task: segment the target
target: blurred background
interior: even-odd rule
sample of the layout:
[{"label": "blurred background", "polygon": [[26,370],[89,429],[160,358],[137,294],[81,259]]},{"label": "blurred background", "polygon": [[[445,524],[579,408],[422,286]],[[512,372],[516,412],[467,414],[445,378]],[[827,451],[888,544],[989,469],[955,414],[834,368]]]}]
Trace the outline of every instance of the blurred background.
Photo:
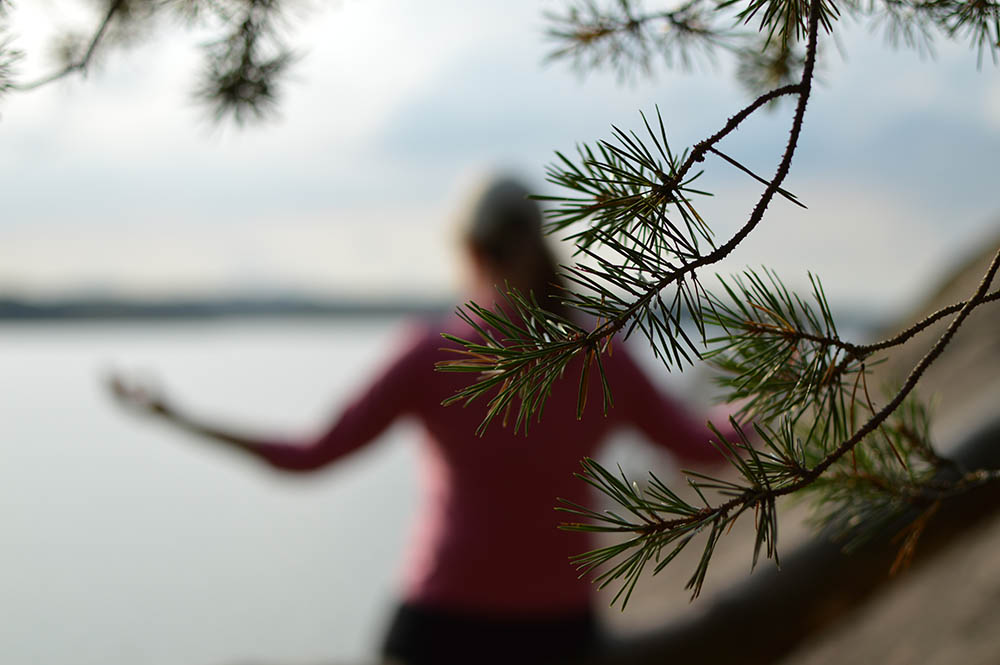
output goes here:
[{"label": "blurred background", "polygon": [[[415,491],[413,428],[400,425],[379,443],[316,477],[284,479],[254,464],[179,441],[175,434],[126,418],[106,397],[100,377],[112,368],[144,372],[199,410],[267,431],[307,432],[320,426],[392,347],[407,316],[445,312],[463,293],[454,229],[469,188],[487,172],[513,172],[545,194],[544,166],[560,151],[610,136],[610,124],[633,130],[658,106],[676,149],[711,134],[748,100],[727,62],[686,72],[657,67],[653,77],[621,81],[611,72],[578,73],[562,62],[547,63],[544,11],[562,7],[556,0],[492,3],[347,0],[291,13],[287,29],[299,59],[271,121],[242,129],[214,122],[189,96],[203,36],[168,25],[105,57],[93,72],[0,100],[0,498],[0,661],[12,663],[136,664],[350,661],[370,657],[393,599],[394,573]],[[990,63],[979,70],[968,47],[940,42],[935,60],[885,46],[882,37],[848,24],[839,45],[824,43],[819,87],[810,101],[802,142],[785,185],[810,208],[804,211],[778,199],[760,229],[719,270],[766,265],[802,289],[808,269],[822,277],[833,306],[854,329],[871,329],[911,310],[940,279],[997,234],[996,156],[1000,153],[1000,79]],[[57,30],[95,25],[93,3],[50,0],[15,5],[11,19],[27,75],[51,71],[47,43]],[[721,238],[741,226],[760,189],[736,170],[709,163],[701,186],[718,194],[699,209]],[[784,149],[790,105],[759,116],[727,141],[728,152],[768,175]],[[155,318],[122,316],[111,302],[159,311]],[[80,303],[106,303],[105,315],[67,316]],[[660,373],[659,380],[684,390],[686,378]]]}]

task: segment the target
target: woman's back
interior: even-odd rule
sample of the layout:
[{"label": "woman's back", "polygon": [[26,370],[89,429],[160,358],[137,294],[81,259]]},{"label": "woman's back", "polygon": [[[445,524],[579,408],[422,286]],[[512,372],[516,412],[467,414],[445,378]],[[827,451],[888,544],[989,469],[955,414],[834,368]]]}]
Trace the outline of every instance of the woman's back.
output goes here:
[{"label": "woman's back", "polygon": [[[580,364],[570,364],[563,379],[554,383],[542,420],[528,422],[526,434],[496,419],[480,437],[475,435],[487,409],[483,403],[444,407],[441,403],[468,384],[470,374],[434,371],[436,363],[453,358],[435,325],[416,333],[411,342],[344,411],[328,431],[305,446],[280,442],[258,447],[258,452],[280,469],[305,470],[321,467],[375,439],[396,417],[418,417],[425,429],[421,458],[422,501],[405,568],[404,597],[409,602],[461,611],[532,615],[558,614],[589,607],[589,583],[579,579],[568,558],[586,550],[590,544],[583,534],[564,532],[556,528],[566,515],[555,510],[559,498],[583,505],[591,503],[586,483],[574,477],[582,457],[592,455],[611,427],[628,424],[642,430],[648,438],[691,461],[715,459],[707,429],[655,389],[621,347],[602,361],[617,404],[604,414],[600,398],[588,401],[581,419],[576,418]],[[456,320],[447,331],[459,337],[473,338],[472,326]],[[600,395],[597,373],[592,372],[590,393]]]},{"label": "woman's back", "polygon": [[[420,364],[429,361],[432,374],[417,370],[416,413],[429,433],[422,443],[424,496],[405,584],[408,599],[463,609],[540,614],[587,608],[590,584],[579,579],[568,558],[585,550],[588,543],[580,534],[560,532],[557,527],[566,515],[556,511],[557,497],[587,504],[587,485],[574,477],[582,457],[593,454],[611,422],[602,415],[599,400],[589,405],[583,420],[576,420],[576,376],[557,383],[550,395],[544,419],[528,423],[527,432],[514,433],[513,422],[504,426],[499,416],[479,438],[475,433],[485,414],[485,404],[441,406],[441,401],[456,394],[471,379],[469,374],[433,372],[433,362],[450,358],[439,335],[432,332],[416,343],[414,354]],[[452,331],[470,338],[471,329]]]},{"label": "woman's back", "polygon": [[[483,403],[445,407],[441,404],[476,378],[470,374],[435,371],[435,364],[456,357],[442,349],[451,343],[441,337],[441,327],[457,338],[475,339],[476,330],[456,318],[452,323],[423,329],[338,415],[326,432],[312,440],[273,440],[244,435],[194,419],[142,386],[130,386],[116,379],[111,385],[120,398],[163,417],[183,429],[262,458],[281,469],[304,472],[325,466],[376,439],[396,418],[417,417],[426,428],[421,455],[422,503],[406,558],[403,600],[390,626],[384,654],[411,665],[461,663],[551,663],[583,653],[596,636],[588,582],[580,579],[568,560],[590,548],[585,534],[558,531],[563,515],[554,509],[560,498],[588,506],[588,485],[573,476],[582,458],[593,454],[612,426],[634,425],[653,441],[692,461],[717,459],[706,428],[652,386],[621,347],[601,359],[617,405],[604,414],[598,372],[590,372],[590,399],[580,419],[576,418],[581,358],[567,367],[564,377],[552,386],[541,421],[530,421],[517,433],[497,418],[480,438],[475,435],[488,407]],[[511,180],[498,180],[483,193],[470,215],[466,239],[474,280],[469,291],[495,297],[495,284],[507,284],[538,299],[546,307],[561,313],[555,264],[542,236],[541,213],[524,188]]]}]

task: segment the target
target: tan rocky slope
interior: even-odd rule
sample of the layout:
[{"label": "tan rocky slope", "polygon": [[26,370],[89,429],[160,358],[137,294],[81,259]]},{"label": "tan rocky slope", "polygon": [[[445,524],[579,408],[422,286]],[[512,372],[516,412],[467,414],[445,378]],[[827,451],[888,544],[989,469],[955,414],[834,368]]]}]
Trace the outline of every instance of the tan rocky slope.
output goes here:
[{"label": "tan rocky slope", "polygon": [[[954,540],[950,546],[886,584],[865,604],[833,621],[780,662],[786,665],[829,665],[845,663],[991,663],[1000,663],[1000,534],[1000,513]],[[933,401],[935,418],[933,431],[940,448],[946,451],[982,422],[1000,416],[1000,301],[986,304],[971,315],[947,349],[920,381],[919,393]],[[700,552],[688,552],[660,575],[641,584],[626,613],[610,610],[605,617],[620,635],[647,631],[682,616],[700,613],[718,596],[747,577],[752,546],[752,523],[746,519],[718,550],[702,597],[691,605],[683,588]],[[988,264],[1000,246],[1000,235],[992,242],[983,243],[981,252],[965,261],[916,310],[885,332],[888,336],[942,308],[966,299],[976,291]],[[900,382],[945,330],[950,316],[915,337],[877,369],[876,382]],[[811,536],[804,523],[805,507],[788,505],[782,523],[781,548],[784,553]],[[1000,278],[995,278],[991,290],[1000,288]]]}]

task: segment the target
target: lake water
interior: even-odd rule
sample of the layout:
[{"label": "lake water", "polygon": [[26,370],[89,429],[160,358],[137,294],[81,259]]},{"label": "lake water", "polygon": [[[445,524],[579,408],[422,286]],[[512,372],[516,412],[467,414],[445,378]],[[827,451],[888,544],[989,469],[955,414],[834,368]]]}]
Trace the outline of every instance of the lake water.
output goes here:
[{"label": "lake water", "polygon": [[374,445],[323,471],[309,476],[279,474],[255,461],[168,430],[162,424],[124,412],[108,397],[100,377],[112,368],[153,377],[176,402],[194,412],[256,432],[301,433],[323,426],[401,337],[399,320],[369,320],[245,322],[5,324],[0,329],[0,660],[13,665],[211,665],[250,663],[369,662],[393,603],[396,573],[417,491],[413,468],[419,432],[414,424],[400,423]]},{"label": "lake water", "polygon": [[413,427],[398,425],[375,446],[310,477],[280,475],[249,459],[215,449],[122,411],[107,397],[99,378],[111,367],[151,373],[182,405],[256,431],[307,432],[327,420],[333,408],[379,363],[397,335],[398,322],[252,323],[233,321],[211,323],[11,325],[0,327],[0,523],[0,662],[13,664],[190,665],[252,661],[294,663],[363,659],[372,650],[393,597],[395,569],[415,496]]}]

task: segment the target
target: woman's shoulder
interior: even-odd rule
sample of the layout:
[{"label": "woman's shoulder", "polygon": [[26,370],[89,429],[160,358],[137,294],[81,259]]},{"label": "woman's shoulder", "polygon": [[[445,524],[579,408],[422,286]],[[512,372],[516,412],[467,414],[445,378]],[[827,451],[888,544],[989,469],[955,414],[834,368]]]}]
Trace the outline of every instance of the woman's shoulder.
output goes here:
[{"label": "woman's shoulder", "polygon": [[438,359],[447,358],[448,350],[462,348],[453,338],[474,341],[478,339],[478,335],[473,327],[454,313],[409,320],[403,323],[396,335],[395,344],[403,356],[432,356]]}]

